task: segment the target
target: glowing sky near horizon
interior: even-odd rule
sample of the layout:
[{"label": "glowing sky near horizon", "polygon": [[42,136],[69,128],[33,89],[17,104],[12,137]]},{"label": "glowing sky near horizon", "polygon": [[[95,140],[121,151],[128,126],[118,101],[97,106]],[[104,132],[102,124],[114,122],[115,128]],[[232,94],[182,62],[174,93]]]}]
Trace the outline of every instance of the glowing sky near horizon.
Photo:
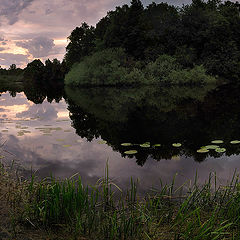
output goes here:
[{"label": "glowing sky near horizon", "polygon": [[[107,11],[112,10],[117,6],[124,4],[129,4],[130,0],[44,0],[1,0],[0,9],[0,66],[3,68],[7,68],[13,63],[17,65],[17,67],[25,67],[27,63],[36,58],[40,58],[42,60],[57,58],[61,60],[65,53],[65,48],[67,44],[67,38],[75,27],[79,26],[82,22],[86,22],[91,25],[95,25],[102,17],[106,15]],[[192,0],[164,0],[170,4],[179,5],[190,3]],[[153,1],[143,0],[144,5],[148,5]],[[162,2],[158,0],[157,3]]]}]

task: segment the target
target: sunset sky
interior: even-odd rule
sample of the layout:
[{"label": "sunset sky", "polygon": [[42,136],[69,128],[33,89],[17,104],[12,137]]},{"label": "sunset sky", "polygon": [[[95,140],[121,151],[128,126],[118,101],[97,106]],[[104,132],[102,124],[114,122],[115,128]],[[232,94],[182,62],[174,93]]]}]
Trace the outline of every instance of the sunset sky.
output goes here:
[{"label": "sunset sky", "polygon": [[[44,62],[47,58],[51,59],[55,58],[62,59],[65,53],[65,48],[67,44],[67,38],[75,27],[79,26],[84,21],[94,26],[102,17],[106,15],[107,11],[112,10],[117,6],[127,3],[128,5],[131,0],[44,0],[1,0],[0,11],[0,66],[3,68],[9,68],[10,64],[14,63],[19,67],[25,67],[27,63],[31,61],[35,58],[39,58]],[[169,0],[165,2],[171,4],[180,5],[189,3],[192,0]],[[146,0],[142,2],[147,5],[153,1]],[[158,3],[162,1],[155,1]]]}]

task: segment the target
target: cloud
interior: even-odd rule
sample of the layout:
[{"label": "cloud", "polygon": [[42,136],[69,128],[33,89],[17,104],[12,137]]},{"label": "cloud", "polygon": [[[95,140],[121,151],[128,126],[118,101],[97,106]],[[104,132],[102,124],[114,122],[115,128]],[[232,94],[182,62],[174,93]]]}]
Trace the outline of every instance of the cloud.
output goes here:
[{"label": "cloud", "polygon": [[3,65],[8,66],[12,64],[16,64],[17,66],[21,66],[25,64],[27,61],[28,63],[28,56],[26,55],[21,54],[5,53],[0,53],[0,65]]},{"label": "cloud", "polygon": [[35,58],[40,58],[45,57],[52,54],[53,49],[55,45],[54,42],[54,40],[47,37],[37,37],[33,39],[26,41],[20,41],[15,44],[18,46],[27,49],[30,54]]},{"label": "cloud", "polygon": [[0,48],[0,52],[4,50],[6,49],[2,47],[0,47]]},{"label": "cloud", "polygon": [[26,8],[31,5],[31,3],[35,0],[10,0],[12,1],[6,0],[1,0],[0,11],[0,17],[2,16],[6,18],[8,22],[9,25],[12,25],[17,22],[19,18],[19,14]]}]

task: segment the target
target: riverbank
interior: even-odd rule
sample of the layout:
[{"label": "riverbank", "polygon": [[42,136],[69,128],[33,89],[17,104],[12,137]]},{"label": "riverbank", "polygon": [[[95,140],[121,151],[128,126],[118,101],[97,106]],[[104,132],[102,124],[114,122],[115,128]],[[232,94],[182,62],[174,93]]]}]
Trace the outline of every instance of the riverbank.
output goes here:
[{"label": "riverbank", "polygon": [[179,188],[175,189],[175,180],[169,185],[160,185],[159,189],[151,190],[141,199],[136,189],[138,184],[130,180],[130,187],[129,191],[123,191],[109,179],[107,168],[104,177],[93,186],[84,186],[80,177],[74,176],[63,181],[50,178],[39,181],[34,176],[29,180],[24,180],[9,168],[1,166],[0,183],[1,196],[0,207],[1,211],[0,230],[1,239],[100,239],[200,239],[238,239],[240,227],[239,223],[240,211],[239,203],[240,199],[239,182],[238,176],[234,175],[230,183],[226,186],[217,186],[217,179],[216,175],[210,175],[208,181],[201,187],[197,185],[197,180],[191,185],[185,184]]}]

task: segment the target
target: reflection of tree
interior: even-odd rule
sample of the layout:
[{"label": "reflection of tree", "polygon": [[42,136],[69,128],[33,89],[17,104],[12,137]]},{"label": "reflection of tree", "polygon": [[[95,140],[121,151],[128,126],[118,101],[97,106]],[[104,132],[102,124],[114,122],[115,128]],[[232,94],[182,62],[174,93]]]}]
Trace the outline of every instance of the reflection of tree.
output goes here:
[{"label": "reflection of tree", "polygon": [[[170,159],[174,156],[181,155],[192,157],[197,161],[203,161],[207,156],[218,157],[222,154],[212,151],[207,154],[200,154],[195,151],[200,147],[208,144],[215,139],[223,139],[226,143],[224,145],[227,149],[226,155],[240,154],[240,147],[226,144],[232,140],[240,138],[240,115],[239,102],[240,104],[239,88],[235,86],[223,86],[209,92],[210,88],[168,88],[157,89],[152,87],[145,87],[138,89],[99,88],[74,90],[66,88],[66,91],[70,114],[73,122],[73,126],[81,137],[86,137],[89,141],[96,137],[100,136],[112,146],[113,150],[118,151],[124,155],[126,148],[121,146],[122,142],[142,143],[148,141],[152,143],[160,143],[163,145],[158,149],[143,149],[138,146],[133,147],[139,151],[136,155],[138,165],[143,165],[149,156],[157,160],[166,159]],[[180,142],[184,145],[180,149],[171,147],[173,142]]]},{"label": "reflection of tree", "polygon": [[24,92],[28,100],[29,100],[35,103],[36,104],[41,104],[47,97],[47,101],[51,103],[54,99],[57,102],[59,102],[62,98],[64,94],[64,90],[62,84],[58,84],[58,86],[55,82],[54,84],[49,83],[39,84],[34,81],[30,80],[26,80],[24,83]]},{"label": "reflection of tree", "polygon": [[69,104],[68,110],[70,111],[70,117],[72,121],[72,126],[76,129],[76,133],[83,138],[85,138],[89,141],[92,141],[94,137],[95,138],[99,137],[98,129],[96,128],[97,124],[96,120],[93,115],[89,114],[87,115],[81,108],[70,101]]}]

